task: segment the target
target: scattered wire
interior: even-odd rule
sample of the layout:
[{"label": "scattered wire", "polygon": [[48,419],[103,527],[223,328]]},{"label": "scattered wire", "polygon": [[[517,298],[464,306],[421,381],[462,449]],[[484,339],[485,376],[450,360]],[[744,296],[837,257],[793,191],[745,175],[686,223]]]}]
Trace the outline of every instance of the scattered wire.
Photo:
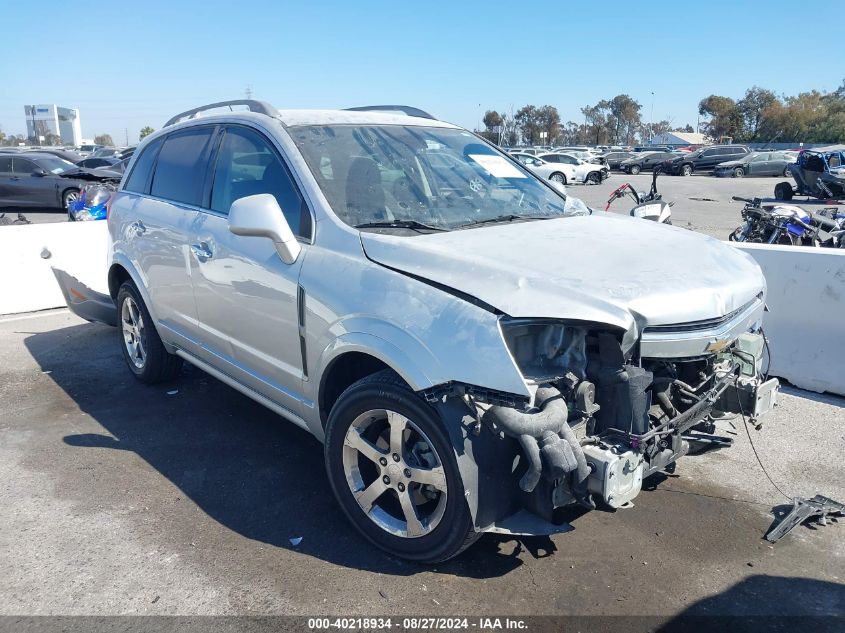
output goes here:
[{"label": "scattered wire", "polygon": [[748,427],[748,421],[742,405],[741,399],[737,390],[735,390],[736,397],[745,430],[751,447],[756,460],[762,471],[773,487],[786,499],[792,501],[793,497],[786,494],[775,482],[768,472],[763,463],[755,446]]}]

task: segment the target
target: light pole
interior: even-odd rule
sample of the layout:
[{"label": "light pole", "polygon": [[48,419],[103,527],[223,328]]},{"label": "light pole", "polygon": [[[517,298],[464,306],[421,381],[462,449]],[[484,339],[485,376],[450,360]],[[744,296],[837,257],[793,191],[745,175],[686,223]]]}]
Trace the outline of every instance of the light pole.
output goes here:
[{"label": "light pole", "polygon": [[651,102],[650,125],[650,129],[649,144],[651,144],[653,140],[653,123],[654,115],[653,117],[654,105],[654,93],[652,90],[651,95],[652,99]]}]

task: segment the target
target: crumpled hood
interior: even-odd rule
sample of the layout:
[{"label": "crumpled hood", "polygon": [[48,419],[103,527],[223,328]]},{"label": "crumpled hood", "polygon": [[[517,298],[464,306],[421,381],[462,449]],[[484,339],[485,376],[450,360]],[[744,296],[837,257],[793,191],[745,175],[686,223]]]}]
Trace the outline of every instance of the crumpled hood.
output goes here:
[{"label": "crumpled hood", "polygon": [[409,237],[368,232],[360,233],[365,254],[376,263],[452,288],[480,300],[513,317],[560,318],[606,323],[627,329],[636,321],[638,326],[674,324],[720,317],[741,307],[765,289],[765,280],[759,267],[750,256],[722,242],[691,231],[624,216],[602,215],[513,223]]}]

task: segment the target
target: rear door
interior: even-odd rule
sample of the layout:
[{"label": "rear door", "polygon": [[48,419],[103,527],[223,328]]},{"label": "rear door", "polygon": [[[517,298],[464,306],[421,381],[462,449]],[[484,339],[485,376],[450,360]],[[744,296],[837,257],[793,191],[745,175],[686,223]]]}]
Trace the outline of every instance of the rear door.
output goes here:
[{"label": "rear door", "polygon": [[12,167],[12,156],[0,155],[0,205],[10,205],[12,201],[12,187],[13,183],[12,179],[14,175]]},{"label": "rear door", "polygon": [[[299,296],[298,279],[312,234],[312,216],[280,150],[258,129],[232,124],[222,130],[214,166],[208,208],[203,209],[195,228],[194,243],[204,250],[203,255],[191,254],[197,273],[193,278],[204,355],[212,362],[226,364],[228,372],[243,383],[299,416],[303,381],[306,375],[300,343],[298,307],[304,296]],[[303,241],[303,251],[293,264],[283,263],[270,239],[238,236],[228,230],[228,215],[232,202],[243,197],[262,193],[274,195],[292,231]]]},{"label": "rear door", "polygon": [[47,207],[56,206],[56,190],[55,177],[51,174],[44,176],[34,176],[33,172],[40,168],[33,160],[16,156],[12,158],[13,173],[11,180],[11,190],[14,203],[21,206],[36,207]]},{"label": "rear door", "polygon": [[[121,212],[131,219],[127,227],[126,247],[130,258],[144,277],[158,322],[159,334],[166,340],[195,353],[198,345],[198,324],[191,277],[197,264],[191,253],[198,213],[207,184],[208,167],[215,126],[194,126],[174,132],[148,145],[136,163],[124,189],[139,194],[120,198]],[[148,182],[144,181],[145,167],[151,171]]]}]

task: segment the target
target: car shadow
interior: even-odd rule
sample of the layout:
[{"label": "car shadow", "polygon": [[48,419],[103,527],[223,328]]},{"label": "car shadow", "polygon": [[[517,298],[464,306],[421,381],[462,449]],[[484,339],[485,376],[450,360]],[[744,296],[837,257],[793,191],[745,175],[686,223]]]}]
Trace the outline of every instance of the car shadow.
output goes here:
[{"label": "car shadow", "polygon": [[[244,537],[288,549],[292,537],[307,535],[296,547],[297,551],[343,566],[388,574],[408,575],[433,569],[389,557],[363,539],[343,517],[330,489],[324,469],[322,446],[313,436],[198,369],[186,364],[178,378],[170,383],[148,386],[138,383],[123,364],[118,330],[106,326],[86,324],[30,335],[24,342],[44,372],[87,414],[103,427],[104,433],[73,433],[63,437],[66,445],[75,449],[109,449],[134,453],[170,481],[211,518]],[[433,568],[439,573],[478,578],[500,577],[523,564],[523,558],[552,556],[557,548],[549,537],[513,537],[488,534],[461,556]],[[87,489],[86,494],[97,495],[96,489]]]},{"label": "car shadow", "polygon": [[691,631],[727,631],[758,632],[811,630],[815,632],[841,632],[845,623],[845,588],[842,584],[803,577],[790,577],[763,575],[752,575],[733,585],[724,591],[693,603],[676,616],[653,629],[660,633],[687,633]]}]

